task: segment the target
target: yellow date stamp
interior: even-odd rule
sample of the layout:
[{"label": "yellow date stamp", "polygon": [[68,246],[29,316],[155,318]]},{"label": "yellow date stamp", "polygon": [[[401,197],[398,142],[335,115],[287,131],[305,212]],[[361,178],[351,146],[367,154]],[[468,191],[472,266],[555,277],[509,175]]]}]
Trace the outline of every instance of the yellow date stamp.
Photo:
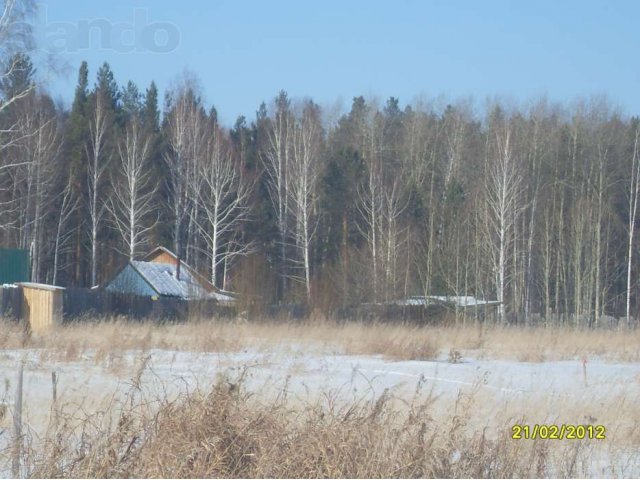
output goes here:
[{"label": "yellow date stamp", "polygon": [[581,440],[585,439],[598,440],[602,440],[606,439],[606,428],[602,425],[581,425],[563,424],[559,425],[551,424],[536,424],[532,425],[522,424],[517,424],[512,426],[512,439],[521,440],[549,439],[550,440]]}]

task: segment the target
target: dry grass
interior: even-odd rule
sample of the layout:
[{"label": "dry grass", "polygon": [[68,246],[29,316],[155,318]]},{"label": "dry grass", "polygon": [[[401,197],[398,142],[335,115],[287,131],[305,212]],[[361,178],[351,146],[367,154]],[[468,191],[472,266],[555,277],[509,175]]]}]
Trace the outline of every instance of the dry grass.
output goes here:
[{"label": "dry grass", "polygon": [[30,348],[53,349],[60,360],[77,360],[89,349],[97,358],[128,350],[147,350],[152,348],[191,351],[214,352],[237,351],[247,347],[260,348],[295,344],[327,349],[336,353],[382,355],[394,360],[427,360],[439,357],[445,358],[450,351],[460,352],[455,358],[463,361],[465,356],[488,359],[504,359],[531,362],[600,358],[620,362],[640,362],[640,330],[585,330],[550,328],[523,328],[474,325],[465,327],[420,327],[397,324],[367,324],[356,322],[341,323],[323,320],[301,322],[285,321],[265,321],[253,322],[204,320],[181,324],[159,324],[113,319],[69,324],[49,334],[25,338],[22,328],[11,322],[0,322],[0,349]]},{"label": "dry grass", "polygon": [[432,397],[423,398],[417,393],[413,400],[399,409],[391,396],[386,393],[374,400],[343,404],[329,397],[312,405],[292,406],[281,398],[264,403],[244,390],[242,378],[223,378],[208,392],[195,392],[171,401],[166,398],[149,401],[135,383],[126,399],[111,404],[106,410],[85,417],[76,422],[69,416],[57,414],[43,442],[28,449],[25,455],[25,469],[31,477],[121,478],[125,477],[182,478],[217,477],[232,478],[416,478],[468,477],[487,478],[509,477],[582,476],[588,473],[583,464],[589,453],[581,442],[556,445],[547,441],[513,441],[507,423],[496,429],[471,427],[475,395],[460,395],[445,416],[434,414]]}]

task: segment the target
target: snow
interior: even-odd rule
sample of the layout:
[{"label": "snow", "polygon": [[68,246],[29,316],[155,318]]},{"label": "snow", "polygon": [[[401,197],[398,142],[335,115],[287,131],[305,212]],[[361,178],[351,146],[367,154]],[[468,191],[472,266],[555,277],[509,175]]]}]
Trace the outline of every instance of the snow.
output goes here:
[{"label": "snow", "polygon": [[292,388],[306,391],[305,386],[313,386],[315,391],[332,390],[348,385],[353,389],[367,389],[373,397],[379,395],[386,389],[392,389],[400,394],[413,391],[416,383],[422,378],[428,382],[435,395],[454,396],[466,388],[474,388],[504,399],[530,399],[538,396],[548,398],[561,397],[574,402],[631,393],[638,395],[639,364],[614,364],[593,361],[589,364],[588,387],[584,383],[582,364],[578,361],[565,361],[538,363],[478,360],[468,359],[461,363],[454,364],[443,361],[407,361],[391,362],[379,356],[324,355],[298,347],[288,347],[266,352],[251,350],[234,353],[202,353],[154,349],[144,352],[125,352],[100,359],[90,350],[77,360],[69,361],[50,359],[46,350],[6,350],[0,354],[0,382],[6,379],[14,385],[17,363],[25,362],[25,396],[31,404],[49,403],[51,395],[51,371],[57,371],[60,379],[58,390],[60,398],[107,393],[128,382],[143,359],[149,358],[144,378],[150,383],[160,381],[169,386],[183,385],[185,381],[205,387],[213,382],[218,374],[233,368],[248,368],[251,372],[249,387],[258,387],[268,383],[280,388],[288,376]]},{"label": "snow", "polygon": [[221,293],[215,292],[211,292],[211,296],[220,302],[224,302],[233,303],[235,302],[235,298],[231,296]]},{"label": "snow", "polygon": [[16,284],[19,286],[34,289],[50,291],[62,291],[66,288],[47,284],[28,282],[20,282]]}]

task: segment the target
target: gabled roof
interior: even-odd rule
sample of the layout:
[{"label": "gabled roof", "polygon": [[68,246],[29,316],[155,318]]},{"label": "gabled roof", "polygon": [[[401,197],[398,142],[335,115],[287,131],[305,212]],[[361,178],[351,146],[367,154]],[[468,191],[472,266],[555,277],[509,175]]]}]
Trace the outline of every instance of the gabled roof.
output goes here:
[{"label": "gabled roof", "polygon": [[141,261],[131,261],[130,264],[159,295],[182,298],[201,298],[208,297],[211,295],[192,274],[190,269],[182,268],[178,280],[176,265]]},{"label": "gabled roof", "polygon": [[160,246],[155,248],[144,257],[144,260],[148,262],[159,263],[166,263],[164,262],[158,262],[158,257],[164,255],[172,259],[173,264],[177,265],[179,260],[181,267],[181,271],[184,269],[188,270],[191,274],[201,285],[204,288],[208,291],[215,291],[216,289],[205,277],[201,275],[194,269],[181,260],[172,252],[164,247]]},{"label": "gabled roof", "polygon": [[178,256],[168,249],[159,245],[149,252],[143,259],[147,262],[159,263],[155,260],[163,254],[171,258],[175,265],[180,261],[181,269],[181,277],[184,270],[188,271],[193,279],[199,283],[202,288],[211,293],[211,296],[222,302],[231,302],[235,301],[236,294],[232,292],[226,291],[215,286],[193,268],[178,258]]},{"label": "gabled roof", "polygon": [[144,258],[147,262],[148,261],[156,257],[160,254],[162,253],[166,254],[172,258],[177,262],[178,258],[173,252],[166,248],[161,246],[157,246],[159,247],[156,247],[147,254]]}]

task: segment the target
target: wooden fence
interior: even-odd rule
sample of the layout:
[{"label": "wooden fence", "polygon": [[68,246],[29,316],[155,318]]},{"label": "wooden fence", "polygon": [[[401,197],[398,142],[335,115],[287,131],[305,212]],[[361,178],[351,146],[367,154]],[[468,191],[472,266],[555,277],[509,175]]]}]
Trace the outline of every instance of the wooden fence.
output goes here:
[{"label": "wooden fence", "polygon": [[21,288],[17,287],[4,287],[0,286],[0,317],[19,319],[22,315],[22,301],[23,297]]},{"label": "wooden fence", "polygon": [[121,315],[136,319],[173,320],[184,320],[192,318],[229,317],[235,315],[234,307],[221,306],[214,300],[185,300],[176,298],[160,297],[156,299],[149,297],[118,293],[75,288],[69,288],[64,291],[63,298],[63,317],[68,320],[83,317]]},{"label": "wooden fence", "polygon": [[[219,305],[215,300],[187,300],[160,297],[155,300],[149,297],[115,293],[105,291],[76,288],[67,288],[62,293],[62,309],[63,321],[70,321],[82,318],[116,316],[120,315],[135,319],[149,319],[161,321],[179,321],[193,318],[230,317],[236,315],[233,307]],[[0,316],[9,318],[20,319],[24,317],[24,293],[22,287],[0,287]]]}]

